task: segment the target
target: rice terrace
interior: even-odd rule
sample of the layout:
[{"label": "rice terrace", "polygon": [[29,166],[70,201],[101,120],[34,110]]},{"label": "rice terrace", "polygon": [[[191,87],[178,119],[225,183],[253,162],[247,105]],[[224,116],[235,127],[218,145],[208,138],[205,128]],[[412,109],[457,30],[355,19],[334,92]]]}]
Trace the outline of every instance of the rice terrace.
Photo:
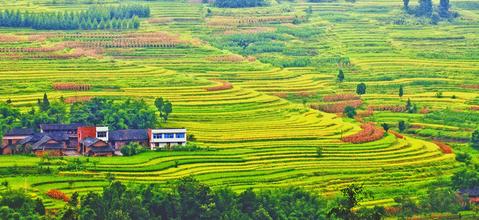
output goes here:
[{"label": "rice terrace", "polygon": [[[161,0],[0,0],[0,136],[3,140],[0,150],[0,219],[77,219],[479,219],[479,1],[473,0]],[[115,206],[102,214],[90,204],[94,195],[106,199],[108,192],[121,188],[146,197],[146,191],[162,199],[177,196],[171,206],[162,203],[142,213]],[[208,203],[186,208],[181,188],[208,187]],[[294,204],[303,211],[285,211],[289,205],[265,201],[287,195],[307,195],[315,198]],[[9,195],[17,195],[37,205],[34,212],[8,204]],[[239,211],[219,210],[223,190],[230,192]],[[257,199],[249,209],[246,201],[252,193]],[[121,201],[137,201],[124,196]],[[143,200],[143,207],[154,202]],[[348,201],[353,193],[359,197]]]}]

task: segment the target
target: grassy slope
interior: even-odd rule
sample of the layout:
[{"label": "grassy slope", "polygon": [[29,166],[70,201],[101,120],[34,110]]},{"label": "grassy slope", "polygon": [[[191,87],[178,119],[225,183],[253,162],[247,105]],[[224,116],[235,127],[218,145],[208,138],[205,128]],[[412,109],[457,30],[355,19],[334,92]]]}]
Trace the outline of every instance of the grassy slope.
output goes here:
[{"label": "grassy slope", "polygon": [[[285,43],[288,48],[306,48],[319,52],[313,57],[319,60],[308,67],[282,69],[260,62],[225,63],[210,61],[209,57],[231,53],[219,49],[206,42],[185,48],[135,49],[101,59],[51,60],[0,60],[0,99],[12,98],[17,106],[29,106],[46,91],[54,98],[62,96],[127,96],[140,97],[151,101],[159,95],[174,101],[175,109],[169,125],[187,127],[203,145],[218,149],[217,151],[184,153],[180,152],[148,153],[129,158],[95,158],[98,162],[88,163],[88,171],[61,173],[55,176],[8,177],[14,187],[30,186],[31,191],[40,195],[51,188],[59,188],[68,192],[98,190],[105,184],[104,174],[111,171],[118,179],[144,182],[163,182],[187,175],[194,175],[199,179],[214,186],[230,186],[239,191],[248,187],[303,186],[328,195],[346,184],[359,182],[376,191],[378,201],[385,202],[397,194],[420,194],[424,185],[440,176],[447,177],[457,167],[451,155],[444,155],[432,143],[410,138],[399,140],[390,135],[376,142],[358,145],[344,144],[339,141],[342,132],[353,133],[359,130],[357,124],[342,120],[334,115],[315,111],[272,95],[278,93],[318,92],[321,96],[326,94],[352,92],[358,82],[365,81],[368,85],[368,94],[363,97],[367,104],[402,104],[406,98],[412,98],[414,102],[435,109],[441,109],[447,104],[463,110],[470,108],[467,102],[475,98],[477,93],[473,90],[459,87],[463,83],[474,84],[477,71],[477,33],[473,31],[478,21],[473,12],[458,8],[467,19],[432,27],[428,25],[387,25],[384,20],[400,13],[400,2],[385,0],[381,1],[361,1],[355,4],[341,3],[311,4],[314,12],[310,22],[299,25],[260,23],[239,26],[238,30],[284,26],[300,29],[309,27],[325,29],[321,35],[313,38],[304,38],[288,35]],[[142,31],[167,31],[181,34],[183,39],[208,39],[215,34],[221,35],[225,30],[223,26],[206,25],[212,19],[263,14],[260,16],[302,15],[309,3],[284,4],[270,8],[246,9],[213,9],[213,18],[204,18],[205,7],[196,4],[164,2],[150,2],[153,17],[173,19],[165,24],[143,22]],[[84,82],[97,86],[95,90],[83,92],[65,92],[51,91],[51,82]],[[39,159],[1,156],[0,161],[1,167],[30,167],[37,163]],[[340,86],[335,81],[337,67],[335,62],[327,62],[338,57],[349,57],[353,65],[346,69],[346,81]],[[51,5],[40,3],[28,5],[23,1],[15,3],[7,2],[6,7],[18,7],[8,4],[19,4],[23,9],[40,10],[86,7],[85,5]],[[234,83],[234,89],[208,93],[204,88],[215,84],[207,79],[224,78]],[[374,116],[374,121],[397,121],[398,114],[379,113]],[[398,83],[405,85],[406,94],[402,101],[396,97]],[[1,33],[31,34],[36,31],[1,29]],[[422,115],[403,115],[411,119],[411,123],[423,123]],[[324,147],[325,155],[321,158],[316,157],[317,146]],[[446,98],[438,99],[434,96],[438,89],[445,92]],[[52,43],[47,42],[22,42],[20,46]],[[288,54],[274,54],[281,58],[296,57]],[[106,82],[118,90],[104,88]],[[11,43],[0,43],[1,47],[11,47]],[[438,82],[432,86],[424,86],[426,82]],[[453,41],[442,37],[456,36]],[[454,93],[458,99],[447,98]],[[256,54],[260,58],[269,54]]]}]

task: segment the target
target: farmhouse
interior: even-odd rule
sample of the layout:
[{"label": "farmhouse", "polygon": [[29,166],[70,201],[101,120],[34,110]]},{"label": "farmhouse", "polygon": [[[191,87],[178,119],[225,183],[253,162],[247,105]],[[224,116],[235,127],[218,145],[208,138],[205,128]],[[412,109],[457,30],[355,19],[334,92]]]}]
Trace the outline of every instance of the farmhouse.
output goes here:
[{"label": "farmhouse", "polygon": [[31,135],[35,134],[34,133],[33,129],[21,129],[15,128],[10,131],[4,135],[2,142],[2,146],[1,147],[0,152],[3,152],[3,154],[12,154],[16,153],[16,144],[20,141]]},{"label": "farmhouse", "polygon": [[459,190],[460,194],[467,196],[467,197],[471,203],[474,203],[479,204],[479,185],[478,187],[466,189],[463,189]]},{"label": "farmhouse", "polygon": [[92,156],[111,156],[120,151],[122,147],[131,143],[137,143],[153,150],[159,148],[168,148],[172,146],[186,144],[186,129],[169,128],[153,129],[132,129],[116,130],[110,131],[108,127],[87,126],[80,124],[42,124],[38,133],[33,132],[33,129],[13,129],[4,136],[3,139],[0,154],[14,154],[18,152],[32,152],[38,156],[42,156],[46,153],[56,156],[77,154]]}]

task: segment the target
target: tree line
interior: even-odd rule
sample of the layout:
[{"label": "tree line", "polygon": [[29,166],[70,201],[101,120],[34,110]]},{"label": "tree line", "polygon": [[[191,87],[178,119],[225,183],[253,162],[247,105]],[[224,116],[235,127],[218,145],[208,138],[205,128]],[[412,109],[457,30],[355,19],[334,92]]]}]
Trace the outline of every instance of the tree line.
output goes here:
[{"label": "tree line", "polygon": [[335,198],[327,199],[310,191],[297,187],[256,190],[250,188],[238,193],[229,188],[219,188],[215,189],[191,177],[186,177],[170,182],[168,186],[157,184],[124,184],[115,180],[114,175],[108,174],[106,178],[109,183],[101,192],[89,192],[81,197],[76,191],[69,197],[65,206],[54,215],[47,215],[42,200],[38,198],[34,200],[22,190],[11,190],[7,181],[2,183],[5,189],[0,194],[0,219],[51,219],[74,220],[89,220],[170,219],[186,219],[190,220],[209,219],[254,219],[263,220],[310,219],[379,220],[389,216],[399,217],[405,219],[415,216],[426,216],[432,213],[451,213],[456,214],[465,210],[473,210],[476,205],[456,193],[461,189],[478,186],[479,180],[478,171],[471,168],[456,172],[450,180],[443,179],[435,182],[426,187],[426,193],[413,198],[406,195],[400,195],[394,198],[394,205],[389,207],[377,206],[370,207],[359,205],[363,202],[374,198],[375,193],[357,184],[352,184],[342,188]]},{"label": "tree line", "polygon": [[22,12],[19,10],[6,10],[0,11],[0,26],[5,27],[19,27],[48,30],[73,30],[82,29],[86,30],[107,29],[138,29],[140,26],[140,22],[139,17],[150,17],[150,9],[148,6],[140,5],[126,5],[105,7],[105,6],[95,5],[97,6],[90,6],[87,10],[76,12],[58,12],[54,13],[50,12],[40,12],[40,13],[28,11]]},{"label": "tree line", "polygon": [[227,8],[238,8],[253,7],[264,6],[268,4],[265,0],[216,0],[214,4],[216,7]]},{"label": "tree line", "polygon": [[433,23],[437,23],[438,22],[440,18],[451,18],[456,17],[459,15],[455,12],[451,12],[450,9],[451,8],[449,0],[440,0],[439,6],[437,7],[437,11],[434,10],[434,6],[432,0],[419,0],[418,4],[419,5],[413,8],[409,6],[409,4],[410,0],[403,0],[403,7],[406,12],[410,14],[412,14],[419,17],[427,17],[431,18]]},{"label": "tree line", "polygon": [[153,108],[143,100],[128,99],[118,100],[110,98],[100,97],[96,97],[84,102],[77,102],[70,105],[66,104],[63,98],[51,102],[45,92],[43,99],[38,99],[36,105],[32,106],[30,110],[23,112],[11,105],[11,100],[0,104],[0,136],[13,128],[31,128],[38,129],[40,124],[67,123],[81,123],[87,125],[104,125],[109,127],[114,130],[117,129],[138,129],[153,128],[157,126],[159,122],[157,115],[157,111],[165,123],[174,109],[171,102],[162,98],[158,98],[155,104],[159,109]]}]

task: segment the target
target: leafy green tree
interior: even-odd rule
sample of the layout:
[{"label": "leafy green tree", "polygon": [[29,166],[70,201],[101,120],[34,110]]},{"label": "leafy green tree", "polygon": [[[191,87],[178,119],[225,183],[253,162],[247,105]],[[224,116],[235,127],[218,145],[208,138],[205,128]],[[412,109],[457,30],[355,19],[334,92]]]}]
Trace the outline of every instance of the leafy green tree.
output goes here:
[{"label": "leafy green tree", "polygon": [[447,212],[456,213],[461,210],[460,199],[457,195],[455,191],[449,187],[445,187],[431,186],[428,191],[427,194],[421,201],[423,209],[429,212]]},{"label": "leafy green tree", "polygon": [[404,93],[404,89],[402,85],[400,85],[399,90],[399,97],[403,97]]},{"label": "leafy green tree", "polygon": [[341,69],[340,68],[337,78],[339,82],[343,82],[345,77],[344,74],[343,70]]},{"label": "leafy green tree", "polygon": [[409,1],[411,0],[403,0],[403,8],[407,10],[409,9]]},{"label": "leafy green tree", "polygon": [[[347,187],[341,190],[342,196],[339,200],[336,206],[331,209],[327,214],[328,218],[337,218],[347,220],[358,220],[361,218],[356,213],[355,209],[361,201],[372,196],[370,192],[364,190],[363,186],[354,184],[352,184]],[[366,216],[361,216],[364,217]]]},{"label": "leafy green tree", "polygon": [[419,5],[417,9],[416,10],[416,14],[419,16],[431,17],[433,12],[433,5],[432,0],[419,0]]},{"label": "leafy green tree", "polygon": [[46,93],[44,93],[43,99],[39,107],[42,112],[44,112],[48,111],[49,107],[50,107],[50,103],[48,97]]},{"label": "leafy green tree", "polygon": [[345,106],[344,112],[343,112],[346,116],[350,118],[354,118],[357,115],[356,110],[355,108],[351,106],[347,106],[346,108]]},{"label": "leafy green tree", "polygon": [[450,11],[449,13],[450,5],[449,0],[440,0],[439,9],[439,16],[442,17],[446,18],[450,16]]},{"label": "leafy green tree", "polygon": [[407,219],[420,211],[418,206],[416,202],[409,197],[402,195],[404,196],[396,197],[395,196],[394,200],[398,205],[400,212],[400,217],[403,219]]},{"label": "leafy green tree", "polygon": [[389,124],[385,123],[382,123],[381,125],[383,129],[387,132],[390,128]]},{"label": "leafy green tree", "polygon": [[356,93],[359,95],[367,94],[366,93],[366,85],[365,83],[361,83],[357,85],[356,89]]},{"label": "leafy green tree", "polygon": [[402,132],[406,129],[406,125],[405,121],[401,120],[398,122],[398,128],[400,132]]},{"label": "leafy green tree", "polygon": [[469,165],[470,164],[472,160],[472,156],[469,154],[465,152],[458,152],[460,153],[456,153],[456,157],[455,158],[457,161],[465,163],[467,165]]},{"label": "leafy green tree", "polygon": [[451,179],[453,188],[456,189],[470,189],[479,186],[479,175],[477,171],[473,169],[467,168],[458,171],[454,173]]},{"label": "leafy green tree", "polygon": [[244,0],[240,1],[236,0],[217,0],[215,1],[215,5],[216,7],[227,8],[239,8],[252,7],[263,6],[267,5],[267,2],[264,0]]},{"label": "leafy green tree", "polygon": [[249,188],[243,192],[239,195],[239,204],[240,210],[244,213],[248,214],[249,216],[253,216],[254,212],[257,210],[259,205],[258,202],[256,194],[252,189],[253,188]]},{"label": "leafy green tree", "polygon": [[471,136],[470,143],[470,145],[475,148],[479,148],[479,129],[475,129]]}]

